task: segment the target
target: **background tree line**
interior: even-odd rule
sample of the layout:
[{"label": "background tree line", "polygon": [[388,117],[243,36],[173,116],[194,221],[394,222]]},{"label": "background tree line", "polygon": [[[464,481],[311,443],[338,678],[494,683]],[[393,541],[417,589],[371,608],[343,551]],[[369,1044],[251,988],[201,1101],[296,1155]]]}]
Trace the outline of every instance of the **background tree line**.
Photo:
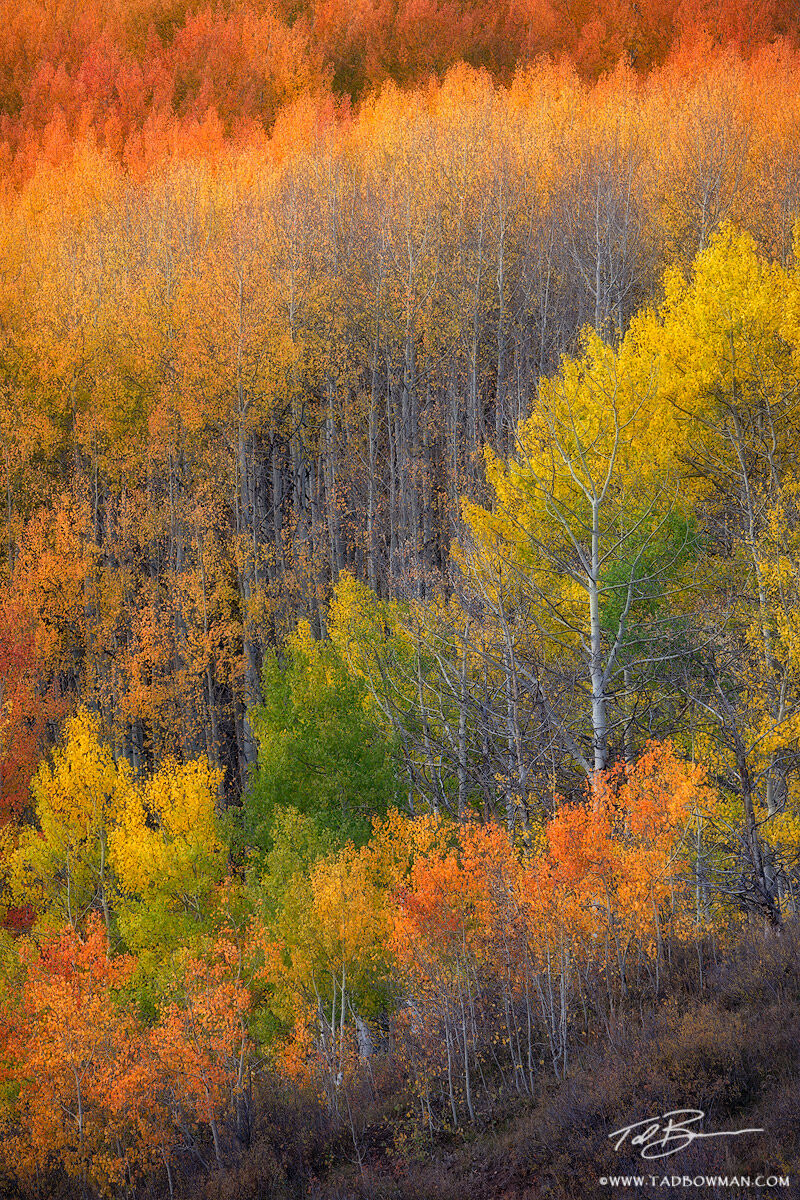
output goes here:
[{"label": "background tree line", "polygon": [[283,106],[306,94],[350,105],[390,80],[405,86],[420,84],[462,61],[508,83],[517,68],[544,56],[570,61],[584,79],[595,80],[624,60],[644,74],[689,45],[735,46],[746,58],[768,43],[798,44],[792,0],[760,0],[744,10],[732,0],[598,0],[526,0],[489,5],[483,1],[372,0],[355,11],[343,0],[138,0],[129,3],[108,0],[11,3],[4,0],[0,60],[0,163],[16,178],[28,177],[40,159],[69,158],[71,142],[90,134],[106,152],[135,170],[146,169],[177,144],[193,142],[207,117],[229,139],[241,142],[272,125]]}]

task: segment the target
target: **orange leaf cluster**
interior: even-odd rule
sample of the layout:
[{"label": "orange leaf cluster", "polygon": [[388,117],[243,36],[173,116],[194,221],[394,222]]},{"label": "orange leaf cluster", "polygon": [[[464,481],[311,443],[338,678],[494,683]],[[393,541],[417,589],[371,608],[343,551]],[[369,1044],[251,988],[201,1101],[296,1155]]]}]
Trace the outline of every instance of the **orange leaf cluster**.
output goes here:
[{"label": "orange leaf cluster", "polygon": [[112,1196],[155,1163],[169,1164],[175,1143],[208,1125],[218,1159],[221,1155],[216,1123],[234,1101],[247,1061],[248,1043],[245,1022],[250,996],[232,973],[231,948],[221,942],[212,963],[190,960],[186,966],[182,999],[166,1005],[153,1027],[143,1026],[127,989],[137,964],[130,955],[109,957],[106,935],[98,919],[93,918],[83,939],[71,928],[39,947],[33,942],[21,943],[21,986],[2,1001],[2,1080],[11,1082],[13,1100],[3,1115],[2,1164],[19,1178],[29,1179],[57,1165],[73,1180]]}]

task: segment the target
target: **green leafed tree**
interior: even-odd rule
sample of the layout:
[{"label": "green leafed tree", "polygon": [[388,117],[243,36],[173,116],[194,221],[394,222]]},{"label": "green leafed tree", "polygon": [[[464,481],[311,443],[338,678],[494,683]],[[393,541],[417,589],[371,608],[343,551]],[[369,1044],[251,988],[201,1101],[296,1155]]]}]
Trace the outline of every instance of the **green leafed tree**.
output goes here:
[{"label": "green leafed tree", "polygon": [[384,813],[394,798],[396,789],[395,746],[373,718],[365,684],[350,675],[334,645],[313,639],[309,624],[303,621],[288,640],[284,656],[273,653],[266,658],[263,674],[264,702],[253,711],[253,725],[258,741],[258,762],[244,808],[245,836],[263,854],[272,848],[274,824],[279,811],[292,808],[309,817],[343,842],[351,838],[360,842],[368,836],[371,816]]}]

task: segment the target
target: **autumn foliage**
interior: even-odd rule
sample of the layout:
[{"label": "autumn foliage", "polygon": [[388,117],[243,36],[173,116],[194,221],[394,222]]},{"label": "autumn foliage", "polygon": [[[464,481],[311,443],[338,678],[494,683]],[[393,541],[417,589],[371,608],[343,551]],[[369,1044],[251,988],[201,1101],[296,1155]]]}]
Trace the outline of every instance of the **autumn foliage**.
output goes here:
[{"label": "autumn foliage", "polygon": [[13,987],[4,992],[4,1072],[11,1084],[5,1110],[4,1163],[23,1179],[54,1169],[105,1194],[158,1165],[170,1175],[179,1139],[209,1131],[212,1154],[224,1164],[229,1126],[243,1100],[255,1048],[248,1021],[254,1002],[269,1005],[284,1027],[277,1063],[298,1081],[320,1087],[331,1109],[344,1113],[361,1062],[351,1014],[365,1026],[385,1006],[390,978],[399,1050],[431,1130],[473,1118],[509,1083],[524,1093],[534,1092],[542,1069],[565,1074],[573,1040],[600,1006],[622,1004],[629,989],[657,977],[668,941],[699,932],[690,834],[698,822],[713,815],[713,798],[699,769],[680,762],[670,745],[653,743],[636,765],[595,778],[584,802],[561,807],[530,844],[517,844],[501,826],[391,817],[377,824],[369,844],[359,851],[351,845],[319,859],[307,878],[290,878],[281,916],[253,913],[239,930],[222,926],[201,956],[172,953],[155,1017],[144,1021],[134,985],[145,962],[125,953],[112,956],[99,902],[82,928],[19,942]]},{"label": "autumn foliage", "polygon": [[4,1135],[3,1164],[25,1182],[55,1170],[103,1195],[114,1195],[158,1161],[168,1171],[175,1131],[205,1125],[216,1131],[216,1123],[241,1086],[241,1065],[248,998],[232,976],[224,954],[214,963],[186,962],[182,1001],[165,1007],[160,1022],[149,1028],[143,1025],[127,991],[136,962],[126,954],[109,957],[109,944],[100,922],[93,918],[83,936],[70,929],[38,946],[24,942],[19,952],[20,990],[17,1000],[5,1006],[3,1054],[6,1079],[13,1079],[12,1101],[3,1113]]},{"label": "autumn foliage", "polygon": [[[407,1148],[491,1127],[544,1094],[563,1096],[593,1050],[708,976],[763,929],[785,943],[800,910],[800,43],[793,0],[0,0],[0,1192],[25,1198],[313,1194],[333,1160],[351,1164],[369,1197],[371,1148],[402,1174],[415,1155]],[[723,1074],[728,1044],[696,1013],[696,1040]],[[335,1194],[352,1194],[347,1164]]]},{"label": "autumn foliage", "polygon": [[210,113],[225,133],[241,138],[256,127],[269,128],[282,105],[304,92],[325,91],[356,97],[390,79],[404,84],[421,82],[461,61],[508,79],[517,67],[544,55],[569,58],[583,75],[593,79],[627,59],[644,72],[661,63],[674,50],[707,38],[712,44],[733,45],[746,56],[777,39],[791,44],[796,35],[793,6],[785,0],[767,0],[744,8],[728,0],[674,4],[659,1],[562,4],[557,0],[528,0],[496,4],[410,0],[377,0],[354,8],[341,0],[207,4],[154,2],[45,5],[31,0],[23,5],[5,5],[0,53],[0,127],[6,164],[14,160],[29,170],[40,153],[47,158],[64,153],[69,139],[90,134],[113,154],[135,161],[175,146],[170,127],[190,142]]}]

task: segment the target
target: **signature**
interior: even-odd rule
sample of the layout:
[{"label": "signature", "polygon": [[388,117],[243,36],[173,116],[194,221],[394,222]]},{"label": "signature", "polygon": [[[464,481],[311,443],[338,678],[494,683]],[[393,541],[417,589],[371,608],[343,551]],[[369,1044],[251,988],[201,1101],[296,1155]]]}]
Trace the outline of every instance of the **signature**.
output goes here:
[{"label": "signature", "polygon": [[630,1146],[641,1147],[640,1158],[649,1160],[664,1158],[684,1149],[698,1139],[740,1136],[744,1134],[764,1132],[764,1129],[744,1129],[733,1131],[702,1132],[694,1127],[706,1117],[702,1110],[688,1109],[677,1109],[660,1116],[632,1123],[609,1134],[609,1139],[615,1139],[614,1149],[619,1150],[628,1139]]}]

